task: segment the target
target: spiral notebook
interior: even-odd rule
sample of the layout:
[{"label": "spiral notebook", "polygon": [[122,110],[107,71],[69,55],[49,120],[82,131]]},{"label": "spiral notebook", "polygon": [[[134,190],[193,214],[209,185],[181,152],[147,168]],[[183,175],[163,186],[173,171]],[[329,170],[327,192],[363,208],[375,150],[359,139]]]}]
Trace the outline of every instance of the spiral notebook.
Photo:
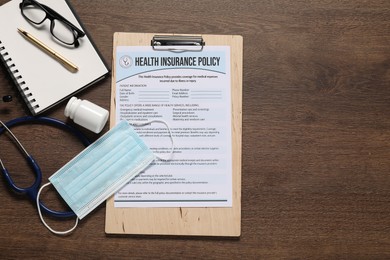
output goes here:
[{"label": "spiral notebook", "polygon": [[[56,11],[86,33],[84,37],[79,39],[80,43],[79,47],[75,48],[60,44],[53,37],[50,32],[50,21],[46,20],[41,26],[35,26],[26,20],[22,15],[19,6],[22,0],[12,0],[0,6],[0,58],[3,62],[11,75],[18,89],[32,114],[36,115],[45,111],[91,85],[102,79],[109,74],[109,70],[105,62],[68,1],[66,0],[39,0],[39,3],[43,4]],[[73,63],[79,67],[78,72],[74,73],[65,68],[62,64],[27,40],[18,32],[18,28],[25,30]]]}]

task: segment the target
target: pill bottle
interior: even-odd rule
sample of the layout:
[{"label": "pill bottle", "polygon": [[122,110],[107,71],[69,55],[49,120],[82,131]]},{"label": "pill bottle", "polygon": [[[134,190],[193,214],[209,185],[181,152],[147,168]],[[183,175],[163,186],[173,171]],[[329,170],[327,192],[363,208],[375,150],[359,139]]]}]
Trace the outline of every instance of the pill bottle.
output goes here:
[{"label": "pill bottle", "polygon": [[108,120],[109,112],[105,109],[91,102],[86,100],[82,100],[75,97],[72,97],[68,102],[65,109],[64,113],[66,117],[70,117],[75,123],[87,129],[96,133],[100,133],[103,128]]}]

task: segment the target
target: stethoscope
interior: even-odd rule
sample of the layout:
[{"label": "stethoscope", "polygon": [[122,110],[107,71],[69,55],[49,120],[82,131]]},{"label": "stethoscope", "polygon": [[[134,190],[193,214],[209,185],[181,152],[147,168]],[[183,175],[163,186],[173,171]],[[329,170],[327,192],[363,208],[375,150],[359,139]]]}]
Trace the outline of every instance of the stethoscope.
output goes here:
[{"label": "stethoscope", "polygon": [[10,95],[6,95],[2,97],[2,101],[5,102],[11,102],[12,100],[12,96]]},{"label": "stethoscope", "polygon": [[[24,188],[17,186],[10,175],[8,171],[5,167],[1,159],[0,160],[1,171],[7,183],[11,188],[11,189],[17,193],[27,195],[33,202],[35,204],[37,199],[37,195],[42,181],[42,173],[40,168],[38,164],[30,154],[29,154],[10,129],[14,126],[24,124],[29,124],[34,123],[51,125],[61,129],[69,132],[75,136],[86,146],[87,146],[91,143],[83,133],[69,125],[59,120],[53,118],[45,117],[34,117],[28,116],[14,119],[5,123],[0,120],[0,135],[7,131],[20,148],[26,159],[36,175],[34,183],[30,187]],[[75,216],[75,212],[71,211],[64,212],[53,210],[44,205],[40,200],[39,204],[41,211],[54,217],[61,218],[66,218]]]}]

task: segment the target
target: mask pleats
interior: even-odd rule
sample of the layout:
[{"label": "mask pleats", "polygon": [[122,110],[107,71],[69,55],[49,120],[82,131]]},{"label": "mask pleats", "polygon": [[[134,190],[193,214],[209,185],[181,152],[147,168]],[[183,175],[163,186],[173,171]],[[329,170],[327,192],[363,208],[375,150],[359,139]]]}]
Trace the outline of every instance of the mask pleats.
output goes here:
[{"label": "mask pleats", "polygon": [[97,206],[150,164],[156,158],[152,152],[139,137],[133,129],[127,122],[123,121],[87,148],[49,178],[49,179],[65,201],[80,219],[86,215]]}]

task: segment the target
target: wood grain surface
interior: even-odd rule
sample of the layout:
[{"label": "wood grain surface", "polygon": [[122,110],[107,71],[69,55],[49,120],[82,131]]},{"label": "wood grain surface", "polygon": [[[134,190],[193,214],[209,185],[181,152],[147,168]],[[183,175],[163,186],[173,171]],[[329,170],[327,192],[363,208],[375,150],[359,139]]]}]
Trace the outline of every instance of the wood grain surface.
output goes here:
[{"label": "wood grain surface", "polygon": [[[79,227],[72,235],[65,237],[54,236],[41,224],[34,206],[28,200],[11,192],[2,177],[0,183],[0,259],[27,258],[134,259],[390,259],[390,1],[380,0],[274,0],[270,1],[256,0],[208,0],[190,1],[168,0],[134,1],[114,0],[70,1],[108,63],[112,61],[112,39],[114,32],[150,32],[210,34],[240,34],[244,40],[242,164],[242,220],[240,239],[149,236],[107,236],[104,231],[105,205],[101,206],[80,223]],[[46,179],[81,150],[82,146],[70,135],[48,126],[34,125],[15,128],[15,132],[26,148],[39,162]],[[33,179],[33,174],[17,149],[3,134],[0,138],[0,157],[19,185],[28,185]],[[28,114],[5,69],[0,67],[0,96],[11,94],[15,96],[12,103],[0,103],[0,119],[5,121]],[[111,81],[108,79],[79,94],[79,98],[86,99],[109,109]],[[63,208],[52,188],[43,194],[43,200],[52,207]],[[65,104],[61,104],[44,115],[64,120]],[[68,229],[74,222],[47,219],[57,229]],[[90,138],[97,139],[96,135],[86,132]]]}]

